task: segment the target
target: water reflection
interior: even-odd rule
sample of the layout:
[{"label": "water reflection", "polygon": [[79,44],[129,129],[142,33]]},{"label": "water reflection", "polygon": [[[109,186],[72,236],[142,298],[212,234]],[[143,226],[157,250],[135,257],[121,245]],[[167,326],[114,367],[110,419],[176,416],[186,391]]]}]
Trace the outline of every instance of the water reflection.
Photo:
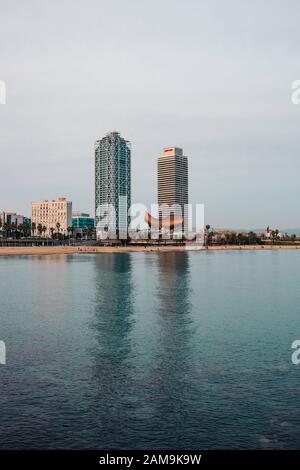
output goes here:
[{"label": "water reflection", "polygon": [[159,255],[157,261],[157,272],[159,283],[158,297],[159,303],[158,315],[161,334],[156,356],[156,363],[152,370],[153,380],[158,386],[156,392],[151,397],[153,408],[153,429],[157,428],[160,422],[164,421],[164,431],[160,436],[161,448],[173,442],[175,446],[181,440],[183,445],[187,435],[182,436],[182,422],[190,422],[190,433],[193,433],[194,427],[193,412],[188,405],[191,401],[192,387],[189,378],[192,373],[193,364],[192,359],[191,338],[193,334],[191,314],[190,262],[188,253],[169,253]]},{"label": "water reflection", "polygon": [[132,282],[132,262],[130,254],[118,255],[111,254],[107,256],[98,256],[94,257],[95,301],[94,315],[90,326],[92,327],[96,341],[96,345],[92,353],[94,364],[95,384],[97,388],[96,395],[99,402],[99,407],[97,411],[98,427],[102,442],[107,446],[118,445],[117,438],[123,421],[126,421],[126,409],[123,404],[123,399],[130,377],[130,368],[128,364],[128,359],[132,351],[132,339],[131,335],[134,322],[133,314],[134,296],[134,288]]},{"label": "water reflection", "polygon": [[133,315],[134,291],[132,281],[132,262],[130,254],[118,255],[111,254],[107,256],[96,256],[94,259],[95,281],[95,313],[93,321],[93,329],[98,342],[100,357],[100,367],[103,367],[103,362],[107,361],[112,362],[117,365],[125,361],[126,357],[130,354],[131,346],[130,335],[133,323]]},{"label": "water reflection", "polygon": [[[1,337],[9,348],[7,365],[1,368],[0,404],[1,408],[0,447],[9,449],[86,448],[163,448],[257,448],[261,447],[298,448],[300,423],[296,410],[300,405],[296,391],[300,372],[290,363],[290,341],[299,325],[300,292],[297,285],[300,251],[276,253],[202,253],[142,253],[98,255],[80,255],[64,257],[18,257],[0,261],[1,321]],[[275,287],[273,281],[275,256],[278,261]]]},{"label": "water reflection", "polygon": [[189,259],[189,253],[169,253],[158,257],[158,264],[157,268],[158,272],[159,284],[158,298],[160,303],[159,313],[160,325],[163,333],[161,345],[166,355],[171,351],[176,351],[176,358],[178,361],[178,354],[181,355],[180,360],[185,361],[190,353],[187,348],[190,343],[191,327],[191,297]]},{"label": "water reflection", "polygon": [[186,314],[183,320],[189,315],[190,305],[189,299],[190,295],[189,279],[190,275],[189,270],[189,253],[185,252],[179,253],[166,253],[158,255],[158,273],[160,286],[159,295],[162,305],[161,305],[164,316],[169,318],[180,315]]},{"label": "water reflection", "polygon": [[[98,415],[102,442],[109,447],[116,446],[128,446],[128,436],[131,436],[130,442],[145,447],[150,433],[160,433],[160,423],[164,421],[164,430],[161,435],[162,445],[164,439],[178,439],[176,428],[180,433],[180,421],[186,417],[188,412],[182,404],[181,398],[189,393],[186,379],[190,366],[191,351],[189,338],[192,333],[190,316],[189,257],[187,253],[167,253],[169,254],[141,256],[136,255],[96,257],[94,261],[95,275],[95,310],[92,325],[97,342],[93,354],[95,365],[95,377],[98,389],[98,398],[102,403]],[[157,286],[155,292],[146,290],[148,284]]]}]

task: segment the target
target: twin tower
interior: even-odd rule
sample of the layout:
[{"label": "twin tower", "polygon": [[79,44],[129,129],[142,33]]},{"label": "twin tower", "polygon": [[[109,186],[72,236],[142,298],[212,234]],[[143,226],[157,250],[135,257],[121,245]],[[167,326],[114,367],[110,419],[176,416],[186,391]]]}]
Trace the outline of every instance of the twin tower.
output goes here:
[{"label": "twin tower", "polygon": [[[127,226],[129,226],[129,209],[131,205],[131,147],[130,142],[121,137],[118,132],[110,132],[101,139],[95,142],[95,216],[96,228],[101,222],[102,216],[98,209],[109,205],[114,207],[115,211],[116,227],[122,227],[122,221],[127,220]],[[181,213],[184,214],[184,209],[188,202],[188,158],[184,156],[181,148],[173,147],[164,148],[163,155],[158,157],[157,165],[158,201],[159,206],[173,206],[181,209]]]}]

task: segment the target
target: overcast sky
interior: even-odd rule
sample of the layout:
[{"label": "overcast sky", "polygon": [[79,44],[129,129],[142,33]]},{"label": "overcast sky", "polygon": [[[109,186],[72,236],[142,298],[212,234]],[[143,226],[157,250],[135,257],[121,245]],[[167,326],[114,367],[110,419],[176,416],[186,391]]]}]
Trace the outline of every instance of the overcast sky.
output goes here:
[{"label": "overcast sky", "polygon": [[190,184],[190,202],[206,204],[206,222],[215,227],[299,227],[300,121],[300,106],[291,104],[291,82],[300,78],[300,1],[182,0],[18,0],[0,0],[0,80],[5,80],[7,89],[6,105],[0,105],[0,209],[29,214],[31,200],[66,196],[72,200],[74,210],[93,211],[94,157],[93,152],[94,142],[110,130],[117,130],[132,143],[132,202],[156,203],[156,158],[164,146],[180,146],[189,158]]}]

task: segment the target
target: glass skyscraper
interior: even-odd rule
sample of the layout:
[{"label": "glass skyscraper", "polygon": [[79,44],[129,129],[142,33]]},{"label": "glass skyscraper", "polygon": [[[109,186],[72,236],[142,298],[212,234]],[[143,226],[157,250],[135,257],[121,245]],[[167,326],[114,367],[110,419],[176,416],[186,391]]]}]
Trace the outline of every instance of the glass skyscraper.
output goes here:
[{"label": "glass skyscraper", "polygon": [[107,232],[107,238],[113,238],[115,232],[118,238],[127,238],[127,228],[130,222],[129,211],[131,203],[131,147],[130,143],[120,136],[119,132],[110,132],[101,139],[96,141],[95,146],[95,221],[98,238],[102,238],[104,233]]}]

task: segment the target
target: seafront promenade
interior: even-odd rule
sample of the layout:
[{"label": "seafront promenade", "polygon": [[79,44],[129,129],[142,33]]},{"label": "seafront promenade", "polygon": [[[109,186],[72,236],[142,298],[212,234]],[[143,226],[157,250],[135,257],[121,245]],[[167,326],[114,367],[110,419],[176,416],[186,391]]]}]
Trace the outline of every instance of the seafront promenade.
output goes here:
[{"label": "seafront promenade", "polygon": [[[75,254],[90,254],[113,253],[147,252],[162,252],[201,251],[206,251],[206,248],[201,248],[192,244],[185,246],[168,245],[150,246],[132,246],[128,245],[123,247],[119,246],[68,246],[40,247],[42,246],[32,247],[0,247],[0,256],[44,255]],[[229,245],[209,246],[207,250],[211,251],[254,250],[258,251],[269,250],[281,250],[300,249],[300,245],[278,245],[267,244],[263,245]]]}]

